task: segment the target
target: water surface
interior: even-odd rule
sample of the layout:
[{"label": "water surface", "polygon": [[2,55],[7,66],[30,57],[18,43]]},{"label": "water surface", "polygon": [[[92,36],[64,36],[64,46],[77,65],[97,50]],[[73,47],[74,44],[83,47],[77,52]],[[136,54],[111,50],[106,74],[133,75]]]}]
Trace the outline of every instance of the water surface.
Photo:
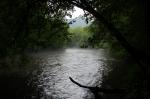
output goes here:
[{"label": "water surface", "polygon": [[104,50],[100,49],[65,49],[61,50],[48,50],[40,52],[34,55],[34,57],[39,58],[43,61],[40,63],[40,67],[41,66],[39,70],[42,71],[37,75],[36,75],[38,80],[36,83],[38,87],[38,89],[43,89],[41,90],[40,91],[40,95],[41,93],[40,99],[92,99],[93,97],[92,93],[87,89],[82,88],[76,85],[69,80],[69,76],[71,77],[82,84],[90,86],[95,86],[100,85],[100,84],[102,80],[102,72],[104,68],[103,62],[100,60],[105,60],[105,55]]}]

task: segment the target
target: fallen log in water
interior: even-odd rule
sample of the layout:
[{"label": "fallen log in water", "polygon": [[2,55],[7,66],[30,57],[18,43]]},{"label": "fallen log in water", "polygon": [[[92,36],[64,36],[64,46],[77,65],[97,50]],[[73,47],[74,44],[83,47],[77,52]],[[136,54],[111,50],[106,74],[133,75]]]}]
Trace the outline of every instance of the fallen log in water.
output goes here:
[{"label": "fallen log in water", "polygon": [[112,94],[123,94],[128,92],[124,89],[108,89],[97,87],[86,86],[79,83],[74,80],[70,77],[69,78],[72,82],[80,87],[89,89],[91,91],[95,94],[93,95],[97,94],[96,95],[101,92],[101,93]]}]

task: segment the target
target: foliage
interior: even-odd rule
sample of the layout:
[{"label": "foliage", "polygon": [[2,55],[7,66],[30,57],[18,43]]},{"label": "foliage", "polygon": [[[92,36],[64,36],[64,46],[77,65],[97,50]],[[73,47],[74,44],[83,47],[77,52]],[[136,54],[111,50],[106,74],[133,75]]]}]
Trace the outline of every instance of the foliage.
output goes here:
[{"label": "foliage", "polygon": [[32,29],[31,27],[31,31],[32,31],[29,35],[29,46],[28,46],[29,48],[44,47],[44,48],[47,47],[52,47],[56,48],[59,47],[63,47],[67,41],[68,37],[67,34],[68,36],[68,30],[67,32],[68,27],[67,23],[63,22],[62,20],[56,19],[48,19],[50,18],[44,20],[46,21],[45,23],[39,31],[39,28],[37,27]]},{"label": "foliage", "polygon": [[[149,21],[148,12],[149,0],[116,0],[118,1],[112,0],[16,0],[12,1],[8,0],[0,0],[0,31],[1,29],[0,36],[0,58],[18,53],[24,52],[24,50],[29,49],[37,49],[40,47],[45,47],[49,46],[54,47],[60,47],[65,44],[70,36],[74,36],[72,39],[78,40],[79,35],[78,31],[77,34],[73,33],[69,36],[68,30],[68,26],[63,20],[63,16],[68,15],[67,11],[71,9],[72,11],[73,6],[77,6],[85,10],[85,17],[87,18],[87,22],[95,17],[93,24],[89,27],[92,34],[94,35],[88,35],[81,29],[78,30],[81,32],[80,36],[83,41],[79,43],[83,42],[89,37],[88,41],[93,45],[99,46],[99,42],[103,44],[102,46],[107,47],[109,46],[115,50],[116,52],[119,51],[119,55],[124,52],[121,46],[128,51],[137,63],[140,63],[139,67],[142,72],[143,69],[143,77],[148,75],[149,71],[149,58],[150,54],[149,49],[150,51],[149,40]],[[132,88],[131,94],[136,91],[140,91],[141,89]],[[133,75],[131,79],[136,79],[139,75]],[[138,71],[134,66],[132,70]],[[127,66],[127,70],[131,70],[131,68]],[[145,86],[149,88],[149,84]],[[126,76],[130,78],[132,76]],[[76,30],[72,31],[76,32]],[[109,35],[113,35],[113,37]]]},{"label": "foliage", "polygon": [[77,27],[75,28],[69,28],[69,30],[68,30],[70,34],[70,38],[69,36],[70,39],[69,46],[80,47],[78,46],[85,48],[83,47],[88,47],[88,41],[87,43],[88,38],[92,36],[92,34],[88,31],[87,27]]},{"label": "foliage", "polygon": [[[107,0],[104,1],[102,0],[101,3],[102,6],[99,7],[97,6],[98,11],[109,21],[120,31],[121,31],[123,35],[131,45],[135,47],[135,49],[140,50],[143,52],[148,54],[149,46],[149,33],[145,31],[149,30],[148,29],[146,25],[147,25],[147,22],[143,18],[147,16],[146,9],[144,12],[144,6],[143,2],[137,1],[139,2],[136,2],[133,0],[128,1],[122,0],[117,1]],[[96,19],[95,20],[90,27],[90,31],[95,33],[94,34],[93,39],[91,37],[90,41],[91,43],[94,42],[94,44],[97,43],[103,43],[105,41],[109,43],[110,47],[115,49],[116,47],[116,51],[124,49],[120,46],[120,44],[116,40],[116,39],[111,36],[107,28],[101,23]],[[107,6],[105,7],[102,9],[103,6]],[[95,40],[95,42],[93,41],[91,40]],[[104,44],[100,44],[102,45]]]},{"label": "foliage", "polygon": [[0,17],[1,22],[0,27],[1,30],[0,35],[0,53],[1,51],[0,57],[10,55],[8,54],[18,53],[22,52],[27,49],[37,49],[41,47],[62,47],[65,43],[67,41],[67,37],[68,31],[67,33],[68,26],[66,22],[64,22],[63,17],[64,17],[64,13],[66,13],[65,9],[61,10],[55,9],[50,9],[50,8],[46,1],[44,1],[18,0],[11,2],[8,0],[2,0],[0,4],[0,13],[1,19]]}]

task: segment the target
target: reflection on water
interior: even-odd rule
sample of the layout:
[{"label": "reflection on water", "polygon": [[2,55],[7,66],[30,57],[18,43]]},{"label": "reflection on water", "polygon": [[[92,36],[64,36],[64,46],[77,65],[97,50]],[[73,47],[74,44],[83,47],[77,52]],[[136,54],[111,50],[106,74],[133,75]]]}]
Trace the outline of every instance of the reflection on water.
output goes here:
[{"label": "reflection on water", "polygon": [[102,76],[103,64],[102,60],[101,62],[100,60],[105,58],[104,53],[105,52],[101,49],[65,49],[65,50],[45,51],[37,53],[39,54],[33,55],[36,57],[40,57],[42,60],[41,64],[40,62],[41,67],[40,69],[41,71],[42,72],[37,75],[38,81],[38,89],[42,89],[40,93],[42,94],[41,97],[41,99],[92,99],[92,94],[86,89],[81,88],[76,85],[69,80],[69,76],[70,76],[74,79],[82,84],[90,86],[93,86],[100,85]]}]

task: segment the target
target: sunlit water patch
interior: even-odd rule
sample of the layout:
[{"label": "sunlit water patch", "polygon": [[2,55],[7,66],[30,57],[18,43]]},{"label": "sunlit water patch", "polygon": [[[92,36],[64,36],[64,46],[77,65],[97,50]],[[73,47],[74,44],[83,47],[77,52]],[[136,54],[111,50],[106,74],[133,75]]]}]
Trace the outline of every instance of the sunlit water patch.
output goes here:
[{"label": "sunlit water patch", "polygon": [[93,97],[92,93],[87,89],[82,88],[76,85],[69,80],[69,76],[71,77],[82,84],[90,86],[95,86],[100,85],[100,84],[102,80],[102,72],[104,68],[103,63],[101,60],[105,59],[104,52],[104,50],[100,49],[65,49],[63,50],[52,50],[40,52],[35,55],[33,56],[35,56],[42,59],[40,71],[41,71],[37,76],[38,81],[37,82],[38,89],[42,89],[40,93],[42,94],[40,98],[43,99],[92,99]]}]

